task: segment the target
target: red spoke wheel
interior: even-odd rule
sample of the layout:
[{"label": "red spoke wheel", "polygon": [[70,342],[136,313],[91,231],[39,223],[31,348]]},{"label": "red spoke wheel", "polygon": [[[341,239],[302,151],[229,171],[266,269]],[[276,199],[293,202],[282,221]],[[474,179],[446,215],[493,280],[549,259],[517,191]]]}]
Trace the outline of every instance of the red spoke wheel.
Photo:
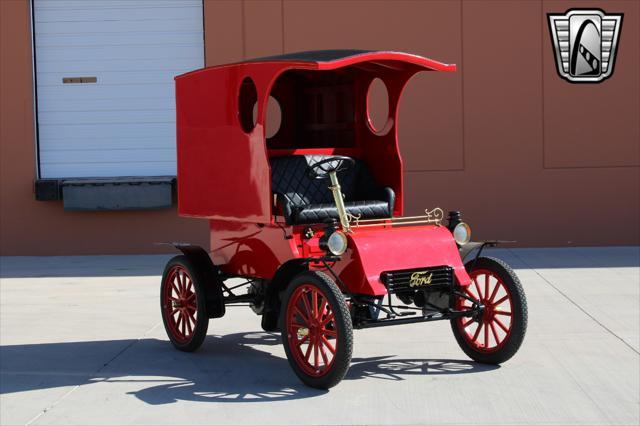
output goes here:
[{"label": "red spoke wheel", "polygon": [[[471,358],[479,362],[493,364],[499,364],[509,359],[517,352],[524,338],[527,325],[527,305],[524,291],[517,277],[511,268],[501,260],[487,257],[482,257],[467,263],[466,268],[472,280],[472,284],[462,290],[468,297],[479,302],[484,307],[484,311],[476,317],[464,317],[455,319],[451,321],[453,331],[457,341],[465,353]],[[456,309],[466,310],[472,308],[472,302],[460,296],[455,302]]]},{"label": "red spoke wheel", "polygon": [[323,273],[316,271],[309,271],[297,275],[290,283],[285,293],[281,315],[282,339],[288,359],[294,371],[306,385],[317,388],[327,389],[339,383],[347,372],[351,360],[353,335],[351,318],[344,297],[333,280]]},{"label": "red spoke wheel", "polygon": [[168,336],[175,347],[181,350],[191,352],[201,346],[206,336],[209,320],[206,309],[205,296],[203,285],[200,275],[186,256],[176,256],[167,263],[162,279],[160,300],[163,322]]}]

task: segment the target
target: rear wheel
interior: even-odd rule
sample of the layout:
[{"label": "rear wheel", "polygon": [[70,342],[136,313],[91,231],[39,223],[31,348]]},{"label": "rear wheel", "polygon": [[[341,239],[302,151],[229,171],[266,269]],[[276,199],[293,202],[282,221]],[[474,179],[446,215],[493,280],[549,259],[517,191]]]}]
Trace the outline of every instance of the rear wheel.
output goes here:
[{"label": "rear wheel", "polygon": [[160,299],[163,322],[168,336],[175,347],[180,350],[190,352],[199,348],[206,337],[209,320],[207,312],[204,285],[199,273],[187,257],[182,255],[172,258],[167,264],[162,278]]},{"label": "rear wheel", "polygon": [[281,313],[282,339],[289,362],[295,373],[306,385],[316,388],[327,389],[339,383],[347,372],[351,361],[353,338],[352,323],[344,297],[333,280],[323,273],[316,271],[309,271],[297,275],[290,283],[284,295]]},{"label": "rear wheel", "polygon": [[[466,266],[468,273],[472,280],[471,285],[461,290],[469,297],[480,302],[485,308],[483,313],[476,318],[464,317],[451,320],[452,329],[457,341],[464,352],[475,361],[491,364],[499,364],[509,359],[517,352],[523,341],[527,326],[527,305],[524,291],[517,277],[511,268],[501,260],[487,257],[482,257],[470,262]],[[457,309],[469,309],[473,304],[466,299],[460,297],[455,301]]]}]

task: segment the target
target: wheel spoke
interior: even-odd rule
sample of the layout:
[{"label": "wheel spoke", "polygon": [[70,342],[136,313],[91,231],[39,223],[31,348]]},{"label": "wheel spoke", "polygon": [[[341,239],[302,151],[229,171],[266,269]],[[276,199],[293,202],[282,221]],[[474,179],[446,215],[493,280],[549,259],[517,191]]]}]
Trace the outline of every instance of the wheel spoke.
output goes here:
[{"label": "wheel spoke", "polygon": [[337,332],[334,330],[332,330],[324,329],[322,333],[325,336],[337,337]]},{"label": "wheel spoke", "polygon": [[303,301],[305,309],[307,313],[306,317],[305,317],[308,322],[313,318],[312,313],[311,307],[310,307],[308,299],[306,295],[306,293],[302,293],[301,298]]},{"label": "wheel spoke", "polygon": [[307,325],[305,325],[293,322],[293,323],[290,324],[290,327],[295,328],[293,327],[298,328],[307,328]]},{"label": "wheel spoke", "polygon": [[309,339],[309,343],[308,343],[306,352],[304,355],[305,360],[308,362],[309,362],[309,357],[310,359],[311,352],[313,345],[311,341]]},{"label": "wheel spoke", "polygon": [[192,320],[194,323],[195,326],[196,320],[194,314],[195,313],[192,313],[187,310],[184,311],[187,313],[188,319]]},{"label": "wheel spoke", "polygon": [[486,323],[484,326],[484,342],[485,348],[488,348],[489,346],[489,327]]},{"label": "wheel spoke", "polygon": [[187,277],[184,271],[181,273],[181,277],[182,289],[183,295],[186,293],[187,289],[186,290],[187,284]]},{"label": "wheel spoke", "polygon": [[[469,286],[466,286],[464,289],[465,293],[470,297],[475,300],[479,297],[475,295],[469,290]],[[463,300],[467,301],[466,299]]]},{"label": "wheel spoke", "polygon": [[187,307],[197,308],[197,297],[193,297],[191,296],[187,298],[186,298],[185,302]]},{"label": "wheel spoke", "polygon": [[492,333],[496,343],[496,345],[498,345],[500,344],[500,340],[498,336],[497,332],[495,328],[494,322],[491,322],[490,325]]},{"label": "wheel spoke", "polygon": [[175,292],[176,296],[179,296],[180,294],[179,288],[178,287],[175,282],[172,282],[171,285],[173,292]]},{"label": "wheel spoke", "polygon": [[177,271],[176,276],[178,287],[178,294],[180,294],[181,295],[183,291],[182,274],[180,270]]},{"label": "wheel spoke", "polygon": [[509,330],[506,326],[499,318],[495,317],[494,320],[494,321],[506,334]]},{"label": "wheel spoke", "polygon": [[327,317],[330,312],[330,310],[327,310],[328,306],[328,302],[324,297],[320,296],[322,298],[321,307],[319,311],[318,320],[320,320],[322,324],[323,322],[323,317],[325,314],[325,310],[327,313]]},{"label": "wheel spoke", "polygon": [[465,328],[475,321],[475,319],[473,318],[468,318],[466,322],[463,322],[462,327]]},{"label": "wheel spoke", "polygon": [[183,285],[184,293],[185,297],[188,293],[189,295],[188,285],[190,281],[190,280],[189,276],[185,273],[183,275]]},{"label": "wheel spoke", "polygon": [[183,272],[182,278],[183,280],[183,293],[185,297],[189,292],[187,288],[189,280],[190,280],[189,276],[185,273]]},{"label": "wheel spoke", "polygon": [[476,289],[478,293],[478,299],[482,299],[483,297],[482,293],[480,289],[480,287],[477,281],[477,277],[475,278],[473,278],[473,282]]},{"label": "wheel spoke", "polygon": [[508,311],[503,311],[495,310],[495,315],[500,315],[507,316],[511,317],[512,316],[512,312]]},{"label": "wheel spoke", "polygon": [[508,294],[503,297],[499,299],[499,300],[492,303],[495,306],[499,305],[510,298]]},{"label": "wheel spoke", "polygon": [[300,316],[304,322],[305,321],[308,325],[309,321],[309,318],[305,315],[302,312],[297,306],[294,306],[294,315],[296,314]]},{"label": "wheel spoke", "polygon": [[472,339],[473,342],[477,342],[475,341],[477,340],[483,325],[484,324],[480,322],[479,324],[478,322],[478,326],[474,335]]},{"label": "wheel spoke", "polygon": [[498,281],[495,286],[491,295],[488,300],[489,300],[490,303],[494,303],[493,301],[498,291],[501,286],[500,281]]},{"label": "wheel spoke", "polygon": [[320,353],[322,357],[325,366],[326,368],[329,364],[328,358],[325,351],[324,346],[319,341],[319,347]]},{"label": "wheel spoke", "polygon": [[328,348],[331,353],[335,355],[336,350],[334,346],[331,343],[325,336],[321,336],[322,343]]},{"label": "wheel spoke", "polygon": [[175,322],[175,327],[176,331],[180,332],[180,326],[183,319],[182,314],[181,312],[178,312],[178,314],[177,318]]},{"label": "wheel spoke", "polygon": [[331,322],[335,318],[333,312],[330,310],[329,310],[326,317],[324,319],[321,323],[322,326],[324,326]]},{"label": "wheel spoke", "polygon": [[485,277],[485,288],[484,297],[487,298],[489,294],[489,274],[486,274]]},{"label": "wheel spoke", "polygon": [[311,314],[313,319],[318,319],[318,294],[317,290],[313,289],[312,292],[312,310]]},{"label": "wheel spoke", "polygon": [[317,369],[319,365],[319,343],[320,342],[316,341],[313,343],[314,349],[314,368],[316,368]]},{"label": "wheel spoke", "polygon": [[[191,325],[192,317],[190,316],[188,316],[187,321],[187,325],[188,335],[191,335],[193,332],[192,323]],[[193,319],[194,324],[195,323],[195,319]]]}]

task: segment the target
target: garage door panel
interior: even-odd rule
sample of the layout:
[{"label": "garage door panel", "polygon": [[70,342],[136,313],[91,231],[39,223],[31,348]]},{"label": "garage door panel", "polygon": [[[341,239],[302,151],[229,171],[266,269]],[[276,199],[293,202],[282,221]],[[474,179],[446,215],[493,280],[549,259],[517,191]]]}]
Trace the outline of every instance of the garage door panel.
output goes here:
[{"label": "garage door panel", "polygon": [[168,110],[124,110],[102,111],[96,114],[96,111],[52,112],[44,112],[39,115],[39,123],[42,125],[61,125],[68,124],[77,125],[78,123],[89,124],[111,124],[134,123],[144,122],[145,123],[175,123],[175,113],[173,109]]},{"label": "garage door panel", "polygon": [[[38,6],[42,10],[56,10],[63,9],[67,10],[80,9],[86,9],[86,5],[82,4],[87,0],[37,0]],[[124,0],[89,0],[92,6],[92,7],[103,8],[133,8],[140,7],[140,1]],[[154,7],[176,7],[176,0],[146,0],[149,1],[153,1]],[[203,0],[180,0],[180,5],[191,6],[197,6],[201,4]]]},{"label": "garage door panel", "polygon": [[[38,92],[38,96],[47,97],[59,97],[70,102],[75,100],[92,99],[113,99],[113,101],[130,99],[140,97],[169,97],[173,96],[174,90],[172,84],[118,85],[106,85],[88,84],[84,85],[78,84],[72,84],[64,85],[60,84],[60,86],[45,86],[40,88]],[[125,107],[127,104],[115,102],[114,105]]]},{"label": "garage door panel", "polygon": [[[105,3],[105,7],[97,3],[93,4],[89,2],[77,3],[75,7],[41,8],[39,7],[34,10],[35,23],[44,22],[91,22],[113,20],[124,21],[179,20],[193,19],[194,14],[202,13],[201,5],[182,6],[178,6],[176,2],[162,6],[144,7],[140,7],[141,2],[131,2],[130,7],[112,7]],[[88,7],[77,7],[85,5]]]},{"label": "garage door panel", "polygon": [[[150,71],[111,71],[107,72],[103,71],[87,69],[73,70],[80,76],[91,76],[100,75],[100,80],[97,84],[102,85],[125,84],[169,84],[173,85],[174,73],[180,73],[179,69],[156,70]],[[58,86],[64,77],[68,77],[69,71],[65,72],[54,72],[40,73],[38,84],[42,86]]]},{"label": "garage door panel", "polygon": [[202,44],[182,45],[177,45],[172,46],[164,45],[139,45],[133,44],[126,46],[91,46],[69,47],[49,47],[38,51],[37,60],[37,65],[44,61],[69,61],[86,62],[98,60],[103,61],[114,60],[146,59],[167,60],[171,59],[175,56],[182,58],[190,58],[195,59],[203,55]]},{"label": "garage door panel", "polygon": [[126,107],[113,104],[113,99],[90,99],[76,100],[72,105],[66,99],[50,97],[39,102],[39,113],[62,111],[68,112],[81,111],[118,111],[126,109],[127,110],[170,110],[174,111],[174,99],[171,97],[156,97],[136,98],[128,99]]},{"label": "garage door panel", "polygon": [[[125,123],[105,129],[105,126],[94,124],[54,125],[40,125],[39,129],[40,137],[44,139],[53,138],[71,138],[75,137],[90,138],[96,135],[103,135],[105,131],[114,132],[117,130],[117,135],[112,135],[112,139],[116,139],[123,136],[130,137],[136,137],[140,136],[151,137],[154,135],[175,135],[175,123]],[[41,144],[41,149],[47,149],[46,144]]]},{"label": "garage door panel", "polygon": [[[129,163],[118,162],[108,163],[74,163],[52,164],[41,164],[41,173],[60,178],[110,177],[117,176],[121,177],[126,176],[133,176],[137,177],[146,176],[175,176],[176,172],[175,160],[168,162],[149,161],[147,162],[133,161]],[[122,171],[123,164],[127,166],[128,173],[123,175]]]},{"label": "garage door panel", "polygon": [[[114,22],[102,21],[95,22],[65,22],[63,26],[58,22],[36,22],[38,35],[57,34],[79,34],[83,35],[123,33],[130,32],[140,32],[140,21],[118,21]],[[197,30],[202,28],[195,28],[191,20],[157,20],[153,21],[146,21],[144,24],[144,31],[149,33],[156,32],[177,31],[175,32]]]},{"label": "garage door panel", "polygon": [[153,150],[154,160],[162,162],[172,162],[175,154],[175,148],[160,148],[154,147],[145,149],[132,149],[128,148],[118,149],[110,149],[106,150],[102,149],[66,150],[44,150],[41,152],[42,160],[42,164],[50,164],[78,163],[79,158],[84,163],[102,163],[140,161],[135,159],[148,157]]},{"label": "garage door panel", "polygon": [[77,34],[36,34],[35,42],[36,48],[49,47],[78,47],[99,45],[106,46],[122,46],[131,45],[133,39],[137,45],[178,45],[191,44],[196,45],[201,43],[202,35],[202,31],[188,31],[180,32],[168,31],[146,32],[137,31],[133,32],[94,34],[89,38],[81,37]]},{"label": "garage door panel", "polygon": [[[167,68],[183,70],[188,68],[198,58],[192,58],[172,57],[169,65],[167,59],[141,59],[119,60],[97,60],[88,62],[80,60],[60,60],[40,61],[38,68],[38,76],[42,72],[50,72],[51,69],[59,70],[63,69],[75,72],[80,72],[86,70],[95,70],[94,74],[103,71],[131,71],[158,70]],[[183,71],[171,73],[177,75]]]},{"label": "garage door panel", "polygon": [[51,151],[60,150],[58,151],[75,150],[81,151],[84,150],[104,150],[106,145],[114,150],[131,149],[155,149],[170,149],[175,150],[175,141],[173,137],[169,136],[164,138],[152,136],[122,137],[115,140],[109,137],[105,137],[98,135],[93,135],[90,137],[73,137],[54,139],[49,139],[47,150]]}]

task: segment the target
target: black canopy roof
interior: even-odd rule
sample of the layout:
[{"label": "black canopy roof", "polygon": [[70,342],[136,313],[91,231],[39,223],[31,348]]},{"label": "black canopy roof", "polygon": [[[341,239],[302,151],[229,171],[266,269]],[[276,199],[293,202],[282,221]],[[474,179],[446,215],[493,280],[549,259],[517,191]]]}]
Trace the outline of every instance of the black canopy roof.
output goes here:
[{"label": "black canopy roof", "polygon": [[282,61],[318,62],[326,62],[338,60],[362,54],[374,52],[376,51],[372,50],[344,49],[337,49],[335,50],[326,50],[306,51],[256,58],[246,61],[249,62],[259,62]]}]

